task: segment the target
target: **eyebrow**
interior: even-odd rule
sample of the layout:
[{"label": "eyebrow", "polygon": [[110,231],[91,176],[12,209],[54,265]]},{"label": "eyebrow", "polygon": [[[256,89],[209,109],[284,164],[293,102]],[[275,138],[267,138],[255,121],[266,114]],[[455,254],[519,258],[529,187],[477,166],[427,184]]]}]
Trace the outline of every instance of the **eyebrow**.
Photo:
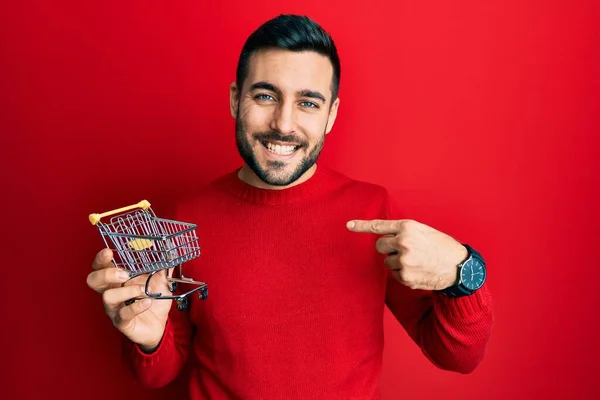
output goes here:
[{"label": "eyebrow", "polygon": [[325,97],[320,93],[321,92],[311,90],[302,90],[297,93],[302,97],[307,97],[316,99],[321,100],[324,104],[326,101]]},{"label": "eyebrow", "polygon": [[[251,85],[250,90],[251,91],[258,89],[268,90],[280,95],[282,94],[281,90],[272,84],[267,82],[261,81],[262,82],[257,82]],[[305,89],[306,90],[301,90],[296,93],[301,97],[307,97],[320,100],[324,103],[327,103],[324,95],[317,91]]]}]

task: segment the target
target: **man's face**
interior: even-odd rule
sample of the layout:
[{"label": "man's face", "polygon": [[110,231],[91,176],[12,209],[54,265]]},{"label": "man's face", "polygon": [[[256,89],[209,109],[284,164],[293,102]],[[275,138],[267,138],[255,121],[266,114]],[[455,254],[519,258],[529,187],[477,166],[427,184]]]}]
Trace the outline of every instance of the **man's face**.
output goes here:
[{"label": "man's face", "polygon": [[255,53],[250,59],[248,75],[241,90],[232,85],[231,92],[231,102],[232,114],[236,119],[236,141],[241,157],[258,178],[269,185],[278,186],[287,186],[294,182],[314,165],[324,144],[325,135],[331,130],[336,116],[339,99],[332,104],[331,89],[333,69],[328,58],[315,52],[294,52],[276,49]]}]

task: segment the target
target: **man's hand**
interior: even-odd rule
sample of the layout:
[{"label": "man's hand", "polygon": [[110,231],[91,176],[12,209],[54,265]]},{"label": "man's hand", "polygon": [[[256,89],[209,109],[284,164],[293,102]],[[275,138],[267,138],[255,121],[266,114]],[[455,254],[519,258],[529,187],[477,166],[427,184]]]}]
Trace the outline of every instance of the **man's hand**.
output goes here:
[{"label": "man's hand", "polygon": [[399,282],[413,289],[432,290],[442,290],[455,284],[458,278],[457,271],[457,266],[468,257],[468,251],[463,245],[448,235],[416,221],[412,220],[354,220],[348,222],[347,226],[350,231],[370,233],[384,235],[377,240],[376,249],[379,253],[388,255],[385,259],[385,263]]},{"label": "man's hand", "polygon": [[[113,252],[108,249],[102,249],[96,256],[93,263],[92,269],[87,278],[87,283],[90,288],[101,294],[105,311],[115,327],[133,342],[138,344],[143,351],[150,352],[157,348],[162,338],[165,329],[172,300],[154,300],[145,296],[145,286],[148,275],[141,275],[133,279],[129,279],[129,275],[126,271],[116,268],[112,262]],[[153,292],[159,292],[170,295],[168,284],[166,277],[166,271],[161,271],[151,279],[149,290]],[[136,301],[130,305],[126,305],[125,300],[146,297],[142,300]]]}]

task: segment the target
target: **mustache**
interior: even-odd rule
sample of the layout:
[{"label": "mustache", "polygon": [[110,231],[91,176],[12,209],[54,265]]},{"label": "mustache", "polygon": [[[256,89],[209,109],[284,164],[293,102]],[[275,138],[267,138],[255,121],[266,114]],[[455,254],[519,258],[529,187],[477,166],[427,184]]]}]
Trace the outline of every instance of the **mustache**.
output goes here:
[{"label": "mustache", "polygon": [[269,132],[259,132],[252,135],[254,139],[261,141],[276,141],[284,143],[290,143],[302,146],[306,146],[306,141],[297,136],[291,135],[283,135],[275,131],[271,131]]}]

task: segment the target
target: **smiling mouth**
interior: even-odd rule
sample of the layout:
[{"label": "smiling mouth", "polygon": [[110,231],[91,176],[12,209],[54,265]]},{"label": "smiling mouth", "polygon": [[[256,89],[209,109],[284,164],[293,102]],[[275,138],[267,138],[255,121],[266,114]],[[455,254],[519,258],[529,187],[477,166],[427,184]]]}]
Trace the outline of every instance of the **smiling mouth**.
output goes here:
[{"label": "smiling mouth", "polygon": [[289,144],[284,144],[276,143],[268,141],[260,141],[261,144],[271,153],[278,155],[282,155],[286,156],[292,154],[301,147],[301,145]]}]

